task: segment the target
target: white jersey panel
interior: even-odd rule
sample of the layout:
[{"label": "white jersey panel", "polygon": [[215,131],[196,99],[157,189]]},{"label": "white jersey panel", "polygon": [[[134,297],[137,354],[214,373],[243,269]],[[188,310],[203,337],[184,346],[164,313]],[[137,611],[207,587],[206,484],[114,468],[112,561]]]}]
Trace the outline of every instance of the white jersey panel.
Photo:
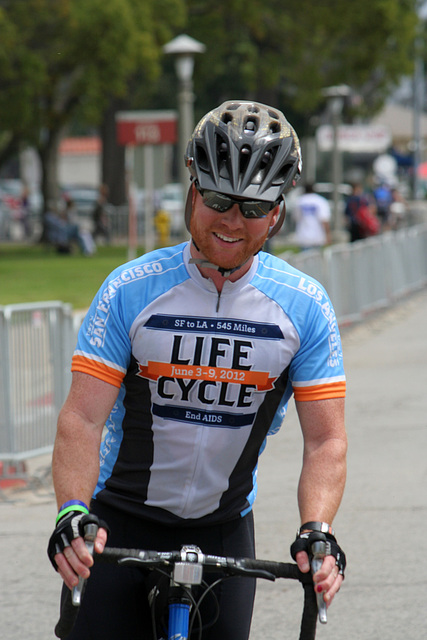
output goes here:
[{"label": "white jersey panel", "polygon": [[[130,334],[134,355],[143,374],[149,379],[152,405],[154,451],[146,504],[165,509],[183,518],[199,518],[217,509],[223,494],[228,489],[228,480],[250,437],[254,421],[267,389],[271,389],[276,379],[282,372],[284,362],[289,362],[298,347],[299,339],[294,327],[278,305],[252,286],[248,279],[225,287],[218,306],[218,295],[199,286],[195,280],[187,280],[154,301],[134,321]],[[188,315],[192,307],[196,313]]]}]

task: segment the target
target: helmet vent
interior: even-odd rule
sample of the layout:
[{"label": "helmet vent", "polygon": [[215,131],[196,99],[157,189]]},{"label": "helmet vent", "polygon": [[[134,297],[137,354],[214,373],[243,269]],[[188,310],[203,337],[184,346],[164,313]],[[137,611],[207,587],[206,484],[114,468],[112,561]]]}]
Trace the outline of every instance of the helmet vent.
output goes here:
[{"label": "helmet vent", "polygon": [[226,141],[220,136],[217,135],[216,140],[216,145],[218,157],[223,159],[225,161],[228,157],[228,145]]},{"label": "helmet vent", "polygon": [[233,119],[233,116],[227,112],[222,115],[221,120],[224,124],[228,125]]},{"label": "helmet vent", "polygon": [[209,170],[209,163],[207,155],[205,150],[201,145],[197,145],[196,148],[196,160],[200,168],[204,171],[208,172]]},{"label": "helmet vent", "polygon": [[282,184],[286,182],[289,176],[289,175],[293,170],[293,164],[286,164],[286,165],[282,167],[280,171],[277,173],[272,182],[273,184],[278,185]]},{"label": "helmet vent", "polygon": [[229,147],[227,142],[222,136],[217,134],[216,137],[215,147],[216,149],[216,158],[217,168],[220,176],[224,178],[229,179],[229,173],[230,169],[229,164]]},{"label": "helmet vent", "polygon": [[248,136],[254,136],[258,128],[258,123],[257,119],[253,118],[248,118],[248,119],[245,124],[244,129],[244,133]]},{"label": "helmet vent", "polygon": [[269,128],[270,133],[274,134],[279,133],[281,129],[280,124],[279,122],[271,122]]},{"label": "helmet vent", "polygon": [[244,175],[248,166],[251,156],[251,148],[247,145],[246,145],[241,148],[240,152],[239,163],[239,169],[240,177]]},{"label": "helmet vent", "polygon": [[262,157],[261,162],[261,167],[264,168],[270,165],[272,162],[276,154],[277,150],[273,148],[266,151],[265,152]]},{"label": "helmet vent", "polygon": [[280,120],[279,115],[274,111],[270,109],[268,109],[268,115],[272,118],[276,120]]},{"label": "helmet vent", "polygon": [[266,151],[263,157],[263,160],[266,164],[270,162],[272,158],[272,154],[271,151]]}]

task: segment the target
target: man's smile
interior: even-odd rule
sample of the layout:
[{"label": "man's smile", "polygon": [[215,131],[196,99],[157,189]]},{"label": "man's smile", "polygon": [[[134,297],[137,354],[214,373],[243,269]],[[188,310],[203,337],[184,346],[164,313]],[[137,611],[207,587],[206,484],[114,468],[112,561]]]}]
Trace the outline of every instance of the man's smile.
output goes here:
[{"label": "man's smile", "polygon": [[221,240],[225,242],[232,243],[239,242],[240,240],[240,238],[235,238],[223,235],[217,232],[214,232],[214,235]]}]

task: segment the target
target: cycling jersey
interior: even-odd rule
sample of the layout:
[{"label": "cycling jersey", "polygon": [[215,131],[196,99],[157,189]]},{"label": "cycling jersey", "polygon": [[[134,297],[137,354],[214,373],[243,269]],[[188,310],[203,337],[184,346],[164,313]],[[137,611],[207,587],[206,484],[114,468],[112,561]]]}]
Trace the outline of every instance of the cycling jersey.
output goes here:
[{"label": "cycling jersey", "polygon": [[116,269],[100,288],[82,325],[73,359],[72,370],[86,373],[119,387],[118,398],[106,424],[107,433],[100,450],[100,475],[94,497],[107,504],[150,520],[178,525],[193,520],[207,524],[226,521],[248,513],[255,497],[257,461],[267,434],[276,432],[280,426],[290,397],[303,401],[344,397],[345,385],[340,337],[331,302],[320,284],[280,259],[263,252],[256,256],[248,272],[236,282],[226,281],[220,294],[211,280],[204,278],[191,262],[190,245],[184,244],[150,253]]}]

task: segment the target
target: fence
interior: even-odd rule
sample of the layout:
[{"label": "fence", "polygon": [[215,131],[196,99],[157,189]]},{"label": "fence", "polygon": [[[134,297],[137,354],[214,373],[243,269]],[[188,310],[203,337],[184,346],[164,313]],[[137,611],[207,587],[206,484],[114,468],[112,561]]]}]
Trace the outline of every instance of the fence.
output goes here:
[{"label": "fence", "polygon": [[[79,318],[72,314],[71,307],[61,302],[0,306],[0,461],[18,462],[52,450],[58,413],[67,394],[70,382],[69,367]],[[281,257],[324,284],[330,294],[340,325],[362,320],[372,310],[393,304],[398,298],[427,284],[427,223],[355,243],[336,245],[323,251],[309,251],[298,254],[285,254]]]},{"label": "fence", "polygon": [[74,340],[73,320],[71,306],[59,302],[12,305],[0,307],[0,460],[18,462],[39,454],[51,451],[55,433],[57,415],[66,395],[70,382],[69,368]]},{"label": "fence", "polygon": [[331,298],[337,316],[338,324],[343,325],[362,320],[369,312],[392,305],[399,298],[426,285],[427,281],[427,224],[421,224],[349,244],[339,244],[328,248],[323,251],[313,250],[296,254],[286,253],[280,256],[297,268],[321,282],[326,288]]}]

